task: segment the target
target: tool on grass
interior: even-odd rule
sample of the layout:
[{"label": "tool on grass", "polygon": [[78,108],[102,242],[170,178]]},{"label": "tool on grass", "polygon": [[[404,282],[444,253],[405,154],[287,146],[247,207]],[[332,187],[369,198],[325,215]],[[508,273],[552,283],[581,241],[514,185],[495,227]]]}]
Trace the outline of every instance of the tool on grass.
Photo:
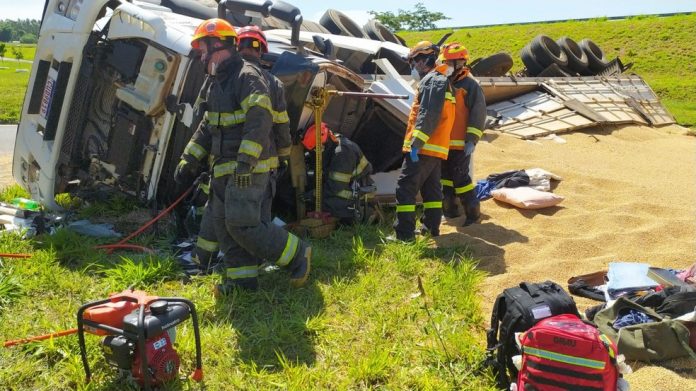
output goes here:
[{"label": "tool on grass", "polygon": [[103,336],[101,344],[107,362],[118,369],[122,375],[129,376],[146,390],[163,384],[177,378],[181,359],[173,346],[175,339],[175,326],[191,317],[195,340],[196,352],[195,369],[191,376],[194,381],[201,381],[203,377],[201,354],[200,334],[197,315],[194,304],[190,301],[182,298],[170,298],[151,296],[143,291],[127,289],[104,299],[85,304],[79,308],[77,315],[79,346],[87,382],[91,381],[91,373],[87,356],[84,333]]}]

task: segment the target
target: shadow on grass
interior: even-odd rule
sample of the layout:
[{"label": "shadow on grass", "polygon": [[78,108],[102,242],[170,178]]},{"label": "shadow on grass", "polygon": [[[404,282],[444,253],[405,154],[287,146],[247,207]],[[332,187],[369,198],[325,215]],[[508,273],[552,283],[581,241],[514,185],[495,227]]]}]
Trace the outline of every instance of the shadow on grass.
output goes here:
[{"label": "shadow on grass", "polygon": [[311,280],[305,287],[294,289],[289,286],[288,279],[284,269],[261,275],[259,291],[253,292],[237,290],[226,297],[220,298],[216,302],[214,323],[223,324],[228,323],[235,329],[239,359],[250,365],[272,372],[281,371],[288,362],[294,365],[311,365],[315,363],[314,332],[308,327],[312,319],[320,315],[324,306],[323,297],[318,286]]},{"label": "shadow on grass", "polygon": [[324,301],[321,285],[331,285],[336,281],[344,281],[354,279],[358,271],[364,268],[365,259],[355,253],[364,249],[368,251],[379,251],[381,234],[378,226],[358,226],[338,228],[329,238],[318,240],[311,240],[313,248],[312,270],[308,284],[304,287],[297,289],[290,288],[286,270],[280,269],[261,273],[259,277],[259,290],[255,292],[235,291],[229,296],[217,300],[213,323],[232,325],[237,335],[236,345],[239,352],[239,358],[248,364],[270,371],[282,371],[286,365],[313,365],[316,359],[315,344],[316,333],[321,326],[321,315],[324,309]]}]

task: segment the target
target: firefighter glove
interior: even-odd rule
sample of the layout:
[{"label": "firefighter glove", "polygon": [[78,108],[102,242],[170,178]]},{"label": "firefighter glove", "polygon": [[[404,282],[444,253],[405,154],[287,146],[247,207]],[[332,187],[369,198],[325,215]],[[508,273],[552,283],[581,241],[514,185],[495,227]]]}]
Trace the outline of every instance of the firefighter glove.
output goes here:
[{"label": "firefighter glove", "polygon": [[410,157],[413,162],[418,162],[419,160],[418,154],[419,150],[420,149],[412,146],[410,152]]},{"label": "firefighter glove", "polygon": [[174,179],[177,184],[184,185],[188,185],[192,183],[194,179],[195,174],[191,164],[182,158],[178,164],[175,169],[174,174]]},{"label": "firefighter glove", "polygon": [[289,156],[279,156],[279,166],[277,172],[277,177],[281,177],[287,172],[289,165]]},{"label": "firefighter glove", "polygon": [[247,163],[242,162],[238,162],[236,167],[234,176],[235,186],[239,188],[248,188],[251,184],[251,166]]},{"label": "firefighter glove", "polygon": [[475,147],[475,143],[469,141],[465,143],[465,148],[464,150],[465,156],[469,156],[473,154]]}]

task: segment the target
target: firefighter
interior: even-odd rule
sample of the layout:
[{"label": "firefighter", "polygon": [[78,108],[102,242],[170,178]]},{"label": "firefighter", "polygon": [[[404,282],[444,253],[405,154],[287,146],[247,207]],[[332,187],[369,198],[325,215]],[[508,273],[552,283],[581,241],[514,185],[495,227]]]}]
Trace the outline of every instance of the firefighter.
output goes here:
[{"label": "firefighter", "polygon": [[[271,97],[273,121],[273,130],[274,142],[272,146],[273,150],[278,155],[280,167],[285,169],[289,158],[291,143],[291,138],[289,130],[289,119],[287,114],[283,86],[282,82],[273,75],[262,69],[271,89]],[[218,251],[218,244],[214,236],[215,234],[211,224],[207,222],[201,223],[195,247],[192,253],[192,257],[205,273],[209,272],[216,263]],[[267,43],[264,33],[256,26],[246,26],[237,30],[238,50],[244,59],[260,66],[260,58],[263,53],[267,53]],[[262,220],[267,222],[272,220],[271,208],[261,207],[263,213]],[[205,193],[206,198],[209,194],[208,183],[199,184],[199,190]],[[271,175],[273,194],[275,190],[275,179],[281,173],[275,172]],[[197,102],[196,107],[206,106],[203,102]],[[263,202],[272,202],[272,193],[270,199]]]},{"label": "firefighter", "polygon": [[414,76],[421,79],[410,113],[402,150],[406,153],[396,190],[397,211],[397,220],[395,225],[396,239],[403,241],[413,241],[415,237],[415,209],[416,195],[420,190],[424,208],[423,217],[424,231],[434,236],[439,236],[439,227],[442,215],[442,191],[440,181],[441,161],[447,159],[449,149],[450,133],[454,119],[455,100],[450,82],[445,74],[446,65],[436,66],[436,62],[439,51],[437,46],[428,41],[420,41],[408,53],[408,61]]},{"label": "firefighter", "polygon": [[[289,118],[286,109],[287,105],[285,99],[283,83],[274,75],[264,69],[263,71],[268,81],[271,92],[273,123],[274,146],[279,159],[280,166],[282,170],[286,170],[291,150],[291,136],[289,126]],[[260,65],[261,56],[268,52],[268,45],[265,35],[258,26],[251,25],[243,27],[238,30],[238,38],[239,42],[238,47],[239,52],[245,60],[255,63]]]},{"label": "firefighter", "polygon": [[464,226],[470,225],[480,220],[480,204],[475,194],[474,185],[470,173],[470,168],[474,150],[476,145],[483,133],[486,115],[486,104],[482,89],[478,83],[470,74],[470,70],[467,64],[469,57],[469,51],[459,43],[451,43],[443,47],[441,58],[451,73],[449,77],[455,91],[456,104],[455,119],[450,138],[450,152],[447,160],[442,163],[442,182],[444,196],[443,209],[445,217],[459,217],[456,198],[460,198],[466,217]]},{"label": "firefighter", "polygon": [[[216,293],[225,294],[235,287],[254,289],[258,287],[258,259],[266,259],[290,270],[290,281],[293,286],[301,286],[307,281],[311,262],[311,247],[294,235],[266,221],[264,208],[270,208],[271,180],[271,171],[278,167],[278,158],[273,151],[272,128],[272,108],[268,82],[259,67],[242,59],[237,50],[237,33],[230,23],[221,19],[210,19],[201,23],[195,31],[190,45],[199,51],[210,80],[206,93],[207,108],[204,120],[193,135],[182,155],[182,161],[175,172],[175,177],[180,177],[185,172],[193,172],[207,157],[211,164],[211,177],[210,196],[205,212],[204,223],[212,225],[226,268],[222,284],[216,286]],[[201,227],[202,232],[211,227]]]},{"label": "firefighter", "polygon": [[[371,165],[365,157],[357,144],[342,135],[333,133],[323,122],[321,128],[321,141],[323,145],[322,156],[323,177],[322,196],[322,210],[329,212],[332,216],[337,217],[341,223],[349,225],[355,223],[358,192],[353,190],[360,187],[361,183],[370,183]],[[315,151],[316,138],[316,125],[311,125],[305,133],[302,143],[308,151]],[[313,198],[313,195],[305,198],[306,199]]]}]

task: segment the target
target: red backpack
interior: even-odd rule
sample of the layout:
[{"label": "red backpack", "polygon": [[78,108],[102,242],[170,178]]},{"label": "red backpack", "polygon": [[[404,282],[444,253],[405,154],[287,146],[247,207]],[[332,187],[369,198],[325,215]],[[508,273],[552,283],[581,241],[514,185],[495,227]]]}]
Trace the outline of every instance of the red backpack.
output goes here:
[{"label": "red backpack", "polygon": [[613,342],[598,331],[596,327],[584,322],[575,315],[563,314],[541,320],[521,336],[522,352],[522,362],[517,384],[520,391],[549,391],[566,390],[599,391],[616,391],[619,375],[616,363],[617,349]]}]

